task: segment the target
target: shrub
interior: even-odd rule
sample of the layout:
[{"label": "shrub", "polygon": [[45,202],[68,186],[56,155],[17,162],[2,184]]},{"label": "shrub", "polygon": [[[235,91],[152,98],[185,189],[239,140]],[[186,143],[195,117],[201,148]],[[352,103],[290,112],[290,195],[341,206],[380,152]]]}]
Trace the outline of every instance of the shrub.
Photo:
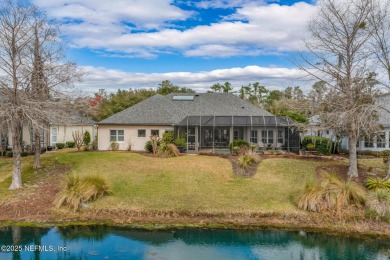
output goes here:
[{"label": "shrub", "polygon": [[6,157],[13,157],[13,152],[11,151],[6,151],[5,154]]},{"label": "shrub", "polygon": [[304,192],[299,198],[298,207],[305,210],[319,212],[327,210],[334,210],[338,212],[352,205],[359,206],[364,204],[366,198],[364,189],[356,183],[352,181],[342,181],[338,176],[330,174],[326,174],[323,180],[319,183],[307,183]]},{"label": "shrub", "polygon": [[[302,146],[308,148],[309,143],[310,144],[314,146],[313,148],[320,153],[326,155],[328,155],[332,153],[334,144],[330,139],[324,137],[312,136],[305,136],[303,140],[302,141]],[[311,146],[309,146],[309,147],[313,147]]]},{"label": "shrub", "polygon": [[308,145],[307,143],[306,149],[309,150],[313,150],[315,147],[315,145],[311,143],[309,143]]},{"label": "shrub", "polygon": [[[41,150],[41,154],[43,154],[48,150],[44,147],[42,147]],[[50,149],[50,151],[51,151],[51,150]]]},{"label": "shrub", "polygon": [[236,140],[232,140],[234,141],[230,143],[229,144],[228,146],[230,150],[237,150],[243,147],[248,147],[250,146],[248,142],[244,140],[240,139],[234,139]]},{"label": "shrub", "polygon": [[25,157],[29,154],[26,152],[21,152],[20,155],[21,157]]},{"label": "shrub", "polygon": [[375,213],[375,215],[379,216],[380,217],[390,217],[390,190],[380,189],[377,190],[369,193],[366,205],[367,205],[367,209]]},{"label": "shrub", "polygon": [[116,151],[119,150],[119,144],[115,142],[111,142],[110,147],[112,151]]},{"label": "shrub", "polygon": [[164,143],[161,143],[158,149],[158,154],[164,157],[175,157],[179,156],[180,152],[176,145],[175,145],[171,143],[167,143],[169,144],[162,142]]},{"label": "shrub", "polygon": [[57,209],[64,206],[74,211],[78,211],[83,203],[95,200],[103,196],[111,193],[111,191],[105,180],[99,176],[88,176],[81,178],[77,175],[73,174],[67,176],[65,190],[57,197],[56,204]]},{"label": "shrub", "polygon": [[161,141],[168,144],[169,143],[173,143],[174,141],[174,133],[171,131],[167,131],[163,133],[162,139]]},{"label": "shrub", "polygon": [[186,142],[185,138],[176,138],[174,142],[175,145],[179,147],[184,147],[186,146]]},{"label": "shrub", "polygon": [[65,144],[63,143],[56,143],[57,150],[58,149],[63,149],[65,146]]},{"label": "shrub", "polygon": [[248,169],[247,168],[255,163],[255,161],[252,156],[246,155],[242,155],[237,159],[237,163],[239,167],[240,168],[244,170]]},{"label": "shrub", "polygon": [[83,143],[87,146],[89,145],[91,141],[91,137],[89,131],[85,131],[83,138]]},{"label": "shrub", "polygon": [[377,191],[375,190],[382,189],[389,189],[390,191],[390,181],[384,178],[376,177],[369,177],[371,178],[367,178],[367,179],[365,182],[366,187],[370,190]]},{"label": "shrub", "polygon": [[66,141],[66,146],[69,148],[74,148],[76,144],[75,143],[74,141],[68,141],[67,143]]},{"label": "shrub", "polygon": [[[151,141],[147,141],[145,144],[145,151],[149,152],[150,153],[154,152],[153,151],[153,147]],[[159,140],[158,142],[158,146],[160,146],[161,142]]]}]

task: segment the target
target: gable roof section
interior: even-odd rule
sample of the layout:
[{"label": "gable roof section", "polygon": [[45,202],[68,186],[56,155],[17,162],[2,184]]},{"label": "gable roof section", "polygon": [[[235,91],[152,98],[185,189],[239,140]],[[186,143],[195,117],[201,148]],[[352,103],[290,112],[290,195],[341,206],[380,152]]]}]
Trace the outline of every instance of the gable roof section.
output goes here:
[{"label": "gable roof section", "polygon": [[[198,94],[190,93],[172,93],[166,96],[157,94],[104,120],[101,121],[97,124],[113,124],[136,125],[174,125],[178,123],[188,116],[274,116],[268,112],[253,105],[230,93],[202,93]],[[179,96],[194,96],[194,100],[177,98]]]},{"label": "gable roof section", "polygon": [[136,125],[172,125],[184,118],[186,116],[185,112],[168,100],[159,94],[157,94],[135,105],[130,107],[107,118],[99,122],[98,124],[113,124]]}]

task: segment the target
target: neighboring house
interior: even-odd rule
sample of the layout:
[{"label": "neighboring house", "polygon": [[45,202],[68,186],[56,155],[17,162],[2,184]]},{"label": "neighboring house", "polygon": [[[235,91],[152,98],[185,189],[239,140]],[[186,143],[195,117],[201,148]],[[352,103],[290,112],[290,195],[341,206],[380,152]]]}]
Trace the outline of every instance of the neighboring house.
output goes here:
[{"label": "neighboring house", "polygon": [[[370,138],[365,138],[358,141],[356,145],[358,151],[379,151],[390,150],[390,143],[389,145],[390,137],[390,94],[377,96],[376,100],[377,104],[384,108],[378,111],[379,115],[379,124],[383,127],[383,131],[377,133]],[[321,127],[321,122],[318,116],[314,116],[309,119],[309,125],[307,129],[304,134],[306,136],[310,135],[321,136],[329,138],[335,141],[335,135],[332,130],[327,128]],[[348,138],[344,137],[341,141],[341,148],[347,150],[348,148]]]},{"label": "neighboring house", "polygon": [[88,131],[91,136],[91,142],[94,140],[97,134],[96,125],[95,121],[85,116],[78,114],[68,118],[66,124],[62,123],[49,123],[49,138],[47,142],[49,146],[55,146],[56,143],[65,143],[69,141],[73,141],[72,133],[77,131],[86,133],[84,132]]},{"label": "neighboring house", "polygon": [[286,117],[277,117],[249,103],[230,93],[202,93],[198,94],[178,93],[173,93],[166,96],[157,94],[98,123],[98,144],[99,150],[112,150],[112,143],[118,144],[120,150],[144,150],[145,143],[150,140],[151,134],[161,137],[165,131],[173,131],[176,138],[184,138],[186,142],[186,148],[189,153],[208,152],[214,152],[228,148],[228,144],[235,139],[244,139],[263,149],[284,149],[299,153],[299,133],[292,120]]},{"label": "neighboring house", "polygon": [[331,140],[335,141],[336,137],[332,130],[333,129],[326,128],[322,126],[321,125],[321,121],[319,116],[317,115],[316,115],[309,118],[309,123],[304,133],[303,132],[304,136],[319,136],[331,139]]},{"label": "neighboring house", "polygon": [[[73,141],[72,132],[75,131],[89,131],[91,135],[91,142],[95,139],[96,133],[96,128],[95,126],[96,122],[88,118],[88,117],[79,114],[75,115],[70,115],[64,122],[60,123],[58,122],[54,123],[46,123],[43,125],[44,129],[41,129],[41,147],[53,146],[57,143],[65,143],[69,141]],[[24,123],[22,130],[22,146],[30,146],[34,143],[34,139],[33,132],[31,127],[28,123]],[[12,146],[12,138],[7,138],[8,145]],[[8,132],[8,137],[12,136]]]},{"label": "neighboring house", "polygon": [[390,94],[380,95],[376,100],[377,102],[383,109],[379,109],[379,124],[383,127],[382,131],[377,133],[375,136],[361,140],[357,144],[357,150],[360,151],[368,150],[373,151],[379,151],[390,150],[390,144],[389,146],[390,136]]}]

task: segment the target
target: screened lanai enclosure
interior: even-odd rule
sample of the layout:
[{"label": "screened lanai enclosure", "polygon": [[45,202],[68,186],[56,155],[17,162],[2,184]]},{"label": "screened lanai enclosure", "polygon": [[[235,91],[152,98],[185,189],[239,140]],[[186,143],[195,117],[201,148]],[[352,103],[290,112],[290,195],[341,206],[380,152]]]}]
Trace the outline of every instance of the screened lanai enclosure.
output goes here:
[{"label": "screened lanai enclosure", "polygon": [[298,129],[292,120],[287,117],[279,116],[188,116],[175,126],[175,136],[186,140],[186,149],[188,153],[210,152],[213,153],[225,153],[229,152],[229,143],[236,139],[243,139],[250,143],[255,147],[255,151],[260,153],[269,150],[283,150],[295,153],[299,153],[300,145],[300,135]]}]

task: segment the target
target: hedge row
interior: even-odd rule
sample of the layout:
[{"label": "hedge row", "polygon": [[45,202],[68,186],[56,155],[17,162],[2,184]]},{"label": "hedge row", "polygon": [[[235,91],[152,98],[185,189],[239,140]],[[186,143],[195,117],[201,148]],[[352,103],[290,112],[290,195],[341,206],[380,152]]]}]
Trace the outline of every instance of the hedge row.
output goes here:
[{"label": "hedge row", "polygon": [[328,155],[332,153],[334,146],[334,142],[333,142],[328,138],[316,136],[305,136],[303,140],[302,139],[302,144],[303,148],[307,148],[305,149],[311,148],[320,153],[326,155]]}]

